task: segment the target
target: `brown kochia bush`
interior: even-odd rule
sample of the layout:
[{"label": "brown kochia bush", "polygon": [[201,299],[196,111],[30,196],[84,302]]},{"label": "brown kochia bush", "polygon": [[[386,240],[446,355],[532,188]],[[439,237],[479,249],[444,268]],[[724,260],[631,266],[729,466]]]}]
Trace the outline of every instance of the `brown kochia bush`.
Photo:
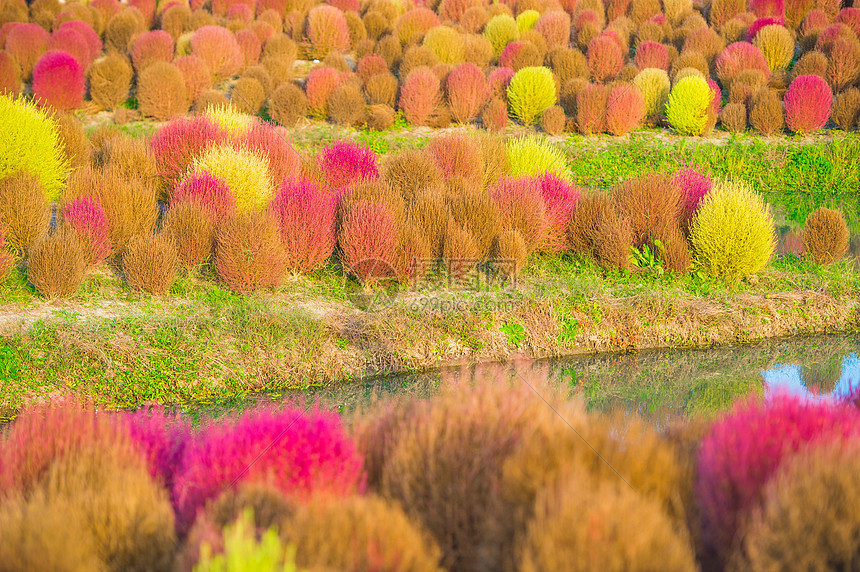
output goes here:
[{"label": "brown kochia bush", "polygon": [[253,213],[249,215],[238,215],[228,217],[221,222],[216,232],[215,264],[219,277],[233,291],[242,293],[261,288],[272,287],[282,284],[285,278],[287,261],[286,254],[277,223],[268,213]]},{"label": "brown kochia bush", "polygon": [[137,236],[130,240],[123,253],[122,260],[123,271],[127,282],[132,288],[156,295],[164,294],[169,291],[176,274],[179,263],[177,248],[170,235],[162,234],[150,234]]},{"label": "brown kochia bush", "polygon": [[564,109],[558,105],[549,107],[541,116],[540,121],[540,126],[543,131],[550,135],[560,135],[565,128],[566,120]]},{"label": "brown kochia bush", "polygon": [[803,239],[806,255],[811,256],[817,264],[828,264],[841,258],[848,250],[849,235],[845,219],[839,211],[822,207],[810,214],[804,227]]},{"label": "brown kochia bush", "polygon": [[350,83],[343,83],[335,88],[330,97],[328,103],[329,117],[334,123],[345,126],[351,126],[362,120],[365,116],[365,99],[359,87]]},{"label": "brown kochia bush", "polygon": [[407,218],[410,223],[423,231],[427,240],[431,256],[440,259],[443,255],[443,250],[450,212],[444,199],[444,195],[440,187],[432,187],[418,192],[410,202],[407,211]]},{"label": "brown kochia bush", "polygon": [[784,125],[783,106],[775,91],[765,88],[759,90],[752,99],[752,105],[749,118],[750,124],[764,135],[772,135],[781,131]]},{"label": "brown kochia bush", "polygon": [[571,248],[574,252],[594,258],[602,267],[610,269],[628,269],[630,265],[629,260],[629,251],[633,237],[630,223],[620,216],[616,207],[608,195],[600,192],[584,194],[577,202],[577,206],[568,228],[568,236]]},{"label": "brown kochia bush", "polygon": [[728,103],[723,109],[720,114],[720,120],[725,129],[731,133],[739,133],[744,131],[747,126],[747,110],[744,103]]},{"label": "brown kochia bush", "polygon": [[179,263],[184,267],[189,268],[197,266],[210,257],[213,251],[215,242],[215,225],[208,211],[196,204],[189,202],[174,205],[164,217],[163,226],[163,231],[172,241],[176,246]]},{"label": "brown kochia bush", "polygon": [[436,164],[428,154],[417,150],[410,150],[398,153],[385,159],[382,168],[382,178],[402,195],[407,202],[412,201],[420,192],[440,184],[442,176]]},{"label": "brown kochia bush", "polygon": [[93,141],[95,163],[106,169],[114,169],[125,178],[139,182],[150,191],[157,194],[161,200],[166,200],[166,184],[160,173],[154,154],[145,140],[123,136],[105,138],[97,144]]},{"label": "brown kochia bush", "polygon": [[763,495],[762,507],[754,513],[750,527],[744,538],[742,550],[729,570],[747,570],[754,572],[769,570],[851,570],[855,568],[857,556],[860,551],[860,522],[857,511],[853,510],[860,502],[860,489],[856,476],[860,468],[860,459],[856,443],[837,441],[833,443],[821,443],[799,453],[782,465],[766,486]]},{"label": "brown kochia bush", "polygon": [[491,256],[494,244],[502,229],[499,209],[488,193],[478,182],[457,178],[448,181],[446,185],[445,199],[449,210],[455,222],[470,234],[477,249],[477,256],[481,259],[485,259]]},{"label": "brown kochia bush", "polygon": [[374,471],[381,475],[380,491],[383,496],[400,503],[411,517],[422,523],[443,549],[443,566],[460,571],[501,570],[502,548],[509,539],[489,534],[491,522],[508,518],[498,493],[501,471],[506,458],[515,451],[522,435],[546,406],[535,397],[525,384],[511,385],[502,378],[491,383],[467,384],[456,390],[449,388],[432,401],[411,404],[409,415],[389,415],[390,422],[364,428],[359,439],[361,449],[370,446],[376,449],[374,460],[382,466]]},{"label": "brown kochia bush", "polygon": [[75,171],[70,178],[66,191],[65,198],[88,197],[95,199],[102,205],[108,220],[110,239],[114,249],[121,250],[133,236],[152,232],[158,219],[157,194],[155,188],[146,186],[138,180],[128,178],[122,174],[118,164],[105,169],[81,168]]},{"label": "brown kochia bush", "polygon": [[257,79],[249,77],[242,77],[237,80],[231,93],[231,104],[238,112],[256,116],[262,108],[266,98],[265,91],[262,85]]},{"label": "brown kochia bush", "polygon": [[137,82],[137,97],[140,111],[146,116],[160,121],[164,121],[185,113],[188,109],[189,104],[182,72],[174,64],[160,61],[149,65],[139,74]]},{"label": "brown kochia bush", "polygon": [[523,572],[537,572],[545,570],[628,572],[659,570],[686,571],[693,572],[698,570],[691,545],[676,529],[655,501],[642,497],[622,482],[607,482],[591,487],[573,477],[561,486],[547,489],[537,500],[534,519],[529,523],[527,535],[522,544],[519,569]]},{"label": "brown kochia bush", "polygon": [[68,161],[71,168],[74,169],[90,163],[92,152],[92,148],[83,129],[81,121],[71,114],[57,113],[54,117],[60,136],[63,148],[63,152]]},{"label": "brown kochia bush", "polygon": [[427,533],[408,518],[401,507],[373,496],[355,496],[341,501],[329,501],[322,499],[300,507],[289,517],[285,519],[279,532],[284,542],[297,546],[296,564],[304,568],[334,570],[376,570],[380,572],[395,572],[405,570],[416,572],[440,572],[439,562],[441,555],[439,547]]},{"label": "brown kochia bush", "polygon": [[389,128],[394,124],[395,116],[395,112],[393,108],[388,105],[382,104],[368,106],[367,108],[365,120],[368,128],[372,130],[383,131]]},{"label": "brown kochia bush", "polygon": [[75,294],[82,283],[87,264],[84,248],[76,233],[71,227],[61,226],[55,233],[43,236],[33,244],[29,251],[27,267],[29,281],[40,294],[48,298],[68,297]]},{"label": "brown kochia bush", "polygon": [[282,125],[287,126],[293,126],[300,118],[304,118],[307,114],[308,103],[307,98],[303,90],[295,84],[289,82],[285,82],[280,85],[272,95],[269,104],[269,109],[272,119]]},{"label": "brown kochia bush", "polygon": [[517,277],[525,264],[528,254],[528,250],[521,234],[516,230],[504,230],[497,238],[494,248],[493,257],[499,271],[504,275],[513,278]]},{"label": "brown kochia bush", "polygon": [[7,570],[121,570],[136,571],[172,569],[176,542],[173,513],[167,491],[157,485],[140,459],[111,450],[106,446],[96,446],[56,459],[29,495],[15,494],[0,504],[0,533],[5,541],[0,546],[0,568]]},{"label": "brown kochia bush", "polygon": [[845,90],[840,93],[835,97],[831,113],[831,119],[841,130],[848,131],[856,126],[860,117],[860,89],[852,87]]},{"label": "brown kochia bush", "polygon": [[633,235],[633,245],[639,249],[645,244],[653,245],[653,240],[664,236],[672,229],[678,227],[682,196],[680,187],[672,177],[656,174],[636,176],[615,187],[612,192],[612,199],[622,218],[629,221]]},{"label": "brown kochia bush", "polygon": [[22,171],[0,181],[0,217],[4,222],[6,229],[6,243],[10,249],[20,255],[24,255],[37,239],[45,235],[48,231],[51,219],[51,213],[46,195],[36,177],[28,173]]},{"label": "brown kochia bush", "polygon": [[364,90],[368,103],[372,105],[379,104],[384,104],[393,107],[396,100],[398,89],[398,82],[396,77],[388,73],[377,74],[368,79],[364,86]]}]

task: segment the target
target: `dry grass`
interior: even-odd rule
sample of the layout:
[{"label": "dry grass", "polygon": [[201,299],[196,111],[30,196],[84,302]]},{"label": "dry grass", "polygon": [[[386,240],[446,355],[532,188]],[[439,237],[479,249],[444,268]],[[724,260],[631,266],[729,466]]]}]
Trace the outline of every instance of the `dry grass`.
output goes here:
[{"label": "dry grass", "polygon": [[22,171],[0,181],[0,216],[6,228],[6,242],[9,248],[20,255],[24,255],[34,242],[47,233],[50,225],[51,213],[46,195],[36,177],[28,173]]},{"label": "dry grass", "polygon": [[67,226],[62,226],[55,233],[44,236],[35,242],[29,251],[28,264],[28,279],[40,294],[48,298],[57,298],[73,296],[82,284],[87,265],[84,249],[75,231]]}]

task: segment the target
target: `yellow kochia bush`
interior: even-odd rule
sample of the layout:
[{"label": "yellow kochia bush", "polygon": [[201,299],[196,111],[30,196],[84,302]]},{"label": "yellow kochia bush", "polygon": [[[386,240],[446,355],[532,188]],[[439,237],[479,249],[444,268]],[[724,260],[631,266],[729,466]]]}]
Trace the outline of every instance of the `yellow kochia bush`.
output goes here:
[{"label": "yellow kochia bush", "polygon": [[545,67],[527,67],[519,70],[512,79],[506,91],[512,114],[524,124],[528,125],[534,123],[544,111],[556,103],[556,89],[554,77],[550,69]]},{"label": "yellow kochia bush", "polygon": [[696,264],[710,275],[731,282],[735,282],[746,276],[759,272],[768,262],[775,248],[774,223],[769,207],[758,194],[742,184],[734,182],[718,182],[702,201],[691,228],[690,237],[694,249]]},{"label": "yellow kochia bush", "polygon": [[209,172],[225,182],[236,198],[238,212],[247,213],[264,209],[272,197],[273,189],[269,174],[269,162],[267,158],[247,149],[236,148],[227,144],[212,147],[193,160],[189,173]]},{"label": "yellow kochia bush", "polygon": [[642,92],[646,110],[646,117],[655,116],[663,110],[667,102],[671,86],[670,80],[666,71],[658,68],[646,68],[637,74],[633,81],[634,85]]},{"label": "yellow kochia bush", "polygon": [[685,77],[676,83],[669,94],[665,110],[667,119],[670,124],[680,135],[702,135],[708,125],[713,103],[714,93],[704,78],[695,75]]}]

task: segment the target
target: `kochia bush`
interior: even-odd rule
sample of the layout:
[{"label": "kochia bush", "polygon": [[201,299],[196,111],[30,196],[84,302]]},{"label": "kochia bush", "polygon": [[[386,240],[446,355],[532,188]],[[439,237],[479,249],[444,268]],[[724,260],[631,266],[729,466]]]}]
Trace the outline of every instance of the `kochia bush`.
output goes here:
[{"label": "kochia bush", "polygon": [[182,530],[191,525],[199,509],[225,489],[247,483],[265,484],[296,500],[307,499],[313,494],[329,494],[339,497],[362,491],[362,458],[347,435],[336,415],[316,410],[307,413],[299,409],[271,410],[261,409],[246,414],[237,420],[212,424],[190,442],[175,476],[174,491],[178,524]]},{"label": "kochia bush", "polygon": [[613,88],[609,93],[607,101],[606,116],[607,131],[613,135],[618,136],[625,135],[638,127],[645,116],[645,102],[641,92],[635,85],[627,84]]},{"label": "kochia bush", "polygon": [[666,71],[658,68],[645,68],[633,80],[634,85],[639,89],[643,96],[645,106],[646,116],[651,117],[663,112],[671,89],[671,83]]},{"label": "kochia bush", "polygon": [[170,185],[175,184],[184,176],[193,159],[204,151],[209,146],[226,142],[229,136],[227,131],[203,115],[192,118],[181,117],[165,124],[157,130],[150,144],[154,156],[161,176],[165,178]]},{"label": "kochia bush", "polygon": [[670,92],[665,110],[667,119],[671,126],[679,133],[685,135],[702,135],[708,126],[713,110],[713,99],[714,95],[706,80],[698,76],[687,76],[680,80]]},{"label": "kochia bush", "polygon": [[85,79],[80,63],[71,55],[67,52],[59,50],[51,50],[44,53],[36,63],[33,69],[33,79],[32,86],[34,98],[40,105],[51,107],[63,111],[69,111],[79,108],[82,103],[85,90]]},{"label": "kochia bush", "polygon": [[698,475],[696,491],[701,511],[702,534],[705,547],[724,563],[736,547],[735,543],[741,538],[751,510],[761,503],[764,486],[784,461],[804,445],[813,441],[832,441],[841,437],[854,436],[860,432],[860,418],[856,409],[847,406],[809,400],[803,397],[778,395],[764,405],[748,402],[738,407],[727,417],[715,424],[703,440],[698,453]]},{"label": "kochia bush", "polygon": [[318,161],[318,165],[322,175],[330,187],[334,189],[339,189],[363,180],[378,179],[379,172],[374,153],[369,149],[357,143],[342,141],[326,147],[321,151]]},{"label": "kochia bush", "polygon": [[306,273],[324,265],[333,253],[336,241],[336,229],[337,195],[322,191],[314,182],[304,179],[291,179],[284,182],[272,202],[271,208],[279,225],[287,257],[287,271],[294,273]]},{"label": "kochia bush", "polygon": [[171,207],[187,203],[195,204],[205,210],[213,221],[217,222],[236,213],[236,199],[225,182],[209,172],[199,172],[188,176],[171,191],[169,203]]},{"label": "kochia bush", "polygon": [[516,72],[507,88],[508,101],[513,115],[523,123],[529,125],[535,122],[545,110],[556,104],[556,91],[555,82],[551,70],[545,67],[527,67]]},{"label": "kochia bush", "polygon": [[724,182],[715,185],[700,203],[690,231],[690,238],[693,245],[697,264],[706,272],[714,277],[731,283],[758,272],[767,264],[775,248],[774,223],[769,207],[758,194],[740,183]]},{"label": "kochia bush", "polygon": [[399,103],[400,108],[409,122],[415,126],[426,125],[431,114],[439,103],[440,95],[440,82],[437,76],[428,68],[422,66],[411,71],[402,85]]},{"label": "kochia bush", "polygon": [[245,149],[237,149],[230,145],[223,144],[211,147],[201,155],[193,159],[190,173],[210,172],[226,183],[236,198],[237,212],[244,213],[264,209],[268,204],[272,194],[272,184],[269,175],[269,160],[259,154]]},{"label": "kochia bush", "polygon": [[606,35],[601,35],[596,37],[589,42],[587,51],[588,67],[593,79],[598,82],[603,82],[609,79],[616,77],[621,70],[624,64],[624,56],[618,43],[610,37]]},{"label": "kochia bush", "polygon": [[489,41],[492,46],[496,56],[500,55],[507,44],[520,38],[520,31],[514,18],[506,14],[501,14],[495,16],[488,21],[484,28],[483,35]]},{"label": "kochia bush", "polygon": [[191,39],[191,46],[194,54],[201,58],[207,65],[214,78],[218,81],[222,81],[236,75],[241,69],[244,63],[244,58],[241,49],[232,32],[220,26],[207,25],[196,30]]},{"label": "kochia bush", "polygon": [[489,96],[489,88],[486,78],[480,68],[472,63],[465,63],[458,66],[448,75],[447,84],[448,99],[452,117],[457,123],[468,123],[478,115],[486,103]]},{"label": "kochia bush", "polygon": [[104,209],[97,200],[85,197],[71,199],[62,209],[62,219],[76,230],[85,252],[85,257],[89,266],[95,266],[111,255],[112,246],[109,236],[109,226]]},{"label": "kochia bush", "polygon": [[822,128],[828,121],[832,99],[832,93],[826,81],[817,75],[803,75],[794,79],[785,94],[784,100],[786,124],[792,131],[802,133],[810,133]]},{"label": "kochia bush", "polygon": [[344,51],[350,47],[349,27],[342,11],[334,7],[323,4],[313,7],[308,14],[306,33],[311,45],[311,56],[316,59],[323,59],[330,51]]},{"label": "kochia bush", "polygon": [[0,96],[0,123],[4,126],[3,135],[0,139],[0,180],[23,170],[35,175],[42,187],[49,201],[57,200],[65,182],[68,172],[68,162],[63,153],[63,146],[55,122],[50,119],[46,113],[24,99],[13,99],[6,96]]},{"label": "kochia bush", "polygon": [[547,139],[534,136],[511,138],[507,143],[508,159],[508,174],[513,177],[540,176],[546,173],[552,173],[565,180],[569,180],[570,176],[564,152]]}]

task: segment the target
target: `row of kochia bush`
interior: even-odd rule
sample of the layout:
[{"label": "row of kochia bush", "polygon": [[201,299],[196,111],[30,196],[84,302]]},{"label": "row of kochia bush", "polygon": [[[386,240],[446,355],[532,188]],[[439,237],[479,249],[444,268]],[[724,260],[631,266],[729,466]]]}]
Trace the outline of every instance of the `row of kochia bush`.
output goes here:
[{"label": "row of kochia bush", "polygon": [[[6,251],[0,273],[4,277],[14,264],[13,252],[25,258],[29,280],[45,296],[74,295],[87,269],[117,255],[128,284],[154,294],[168,291],[179,267],[194,268],[211,259],[220,279],[237,293],[279,285],[289,276],[310,272],[328,263],[335,252],[343,270],[363,281],[420,279],[430,269],[427,260],[439,260],[457,278],[481,264],[505,259],[502,270],[516,274],[532,253],[574,253],[591,257],[608,269],[631,270],[631,253],[649,248],[663,268],[681,275],[694,265],[717,279],[733,282],[761,271],[775,251],[774,224],[768,207],[756,193],[738,183],[716,182],[693,170],[638,176],[606,192],[582,192],[571,183],[563,152],[548,141],[535,138],[505,140],[489,135],[450,135],[433,139],[426,149],[393,154],[379,165],[372,151],[351,142],[334,143],[315,155],[301,156],[276,128],[226,109],[190,119],[179,119],[162,126],[147,144],[109,129],[96,132],[89,141],[67,116],[59,124],[25,101],[0,98],[0,109],[13,127],[0,142],[0,226]],[[823,208],[810,217],[803,237],[808,252],[817,262],[828,263],[845,254],[849,236],[841,213]],[[49,233],[53,201],[59,202],[57,222]],[[158,200],[168,203],[160,218]]]},{"label": "row of kochia bush", "polygon": [[[490,130],[503,130],[510,116],[527,125],[539,122],[544,131],[624,134],[644,124],[668,124],[679,133],[697,135],[709,132],[719,120],[732,133],[750,126],[767,135],[787,129],[805,134],[821,128],[830,120],[845,130],[856,128],[860,107],[860,39],[860,8],[840,8],[839,0],[718,0],[698,7],[690,0],[620,0],[526,0],[492,3],[485,0],[453,0],[415,5],[394,0],[335,0],[319,5],[312,0],[262,0],[201,2],[137,0],[124,4],[111,0],[61,5],[57,0],[36,0],[28,10],[24,0],[7,0],[0,37],[0,92],[19,94],[26,83],[38,104],[67,111],[85,106],[90,109],[118,109],[121,122],[135,114],[122,107],[132,94],[142,114],[163,121],[194,109],[229,104],[246,113],[267,113],[285,126],[307,116],[383,130],[393,124],[397,108],[411,124],[441,127],[480,120]],[[293,67],[297,57],[322,60],[306,78],[296,81]]]},{"label": "row of kochia bush", "polygon": [[849,570],[860,556],[860,513],[853,509],[860,503],[860,414],[855,403],[784,395],[743,400],[718,420],[690,419],[659,430],[642,419],[591,413],[547,388],[538,374],[527,372],[529,384],[514,382],[502,370],[467,384],[443,383],[439,396],[419,401],[384,401],[346,420],[318,408],[262,407],[192,426],[187,418],[151,408],[113,414],[71,401],[27,406],[0,437],[0,568],[10,572],[38,570],[155,571],[323,570],[395,572],[572,571]]}]

